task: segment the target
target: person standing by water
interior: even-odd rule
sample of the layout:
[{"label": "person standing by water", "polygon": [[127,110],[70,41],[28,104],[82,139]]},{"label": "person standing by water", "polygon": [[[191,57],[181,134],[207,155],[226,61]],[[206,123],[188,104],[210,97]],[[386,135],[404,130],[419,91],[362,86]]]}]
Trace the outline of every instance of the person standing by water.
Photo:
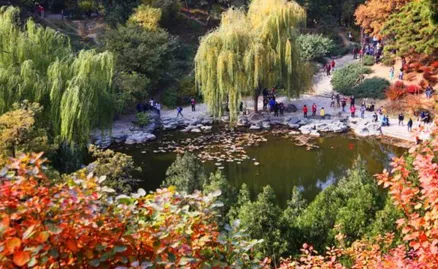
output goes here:
[{"label": "person standing by water", "polygon": [[324,107],[321,107],[320,111],[320,115],[322,119],[325,119],[325,112]]},{"label": "person standing by water", "polygon": [[181,115],[181,117],[185,118],[184,117],[182,113],[183,109],[181,106],[180,106],[178,106],[177,109],[177,117]]},{"label": "person standing by water", "polygon": [[409,132],[413,132],[412,131],[413,122],[411,118],[410,117],[407,124],[407,128]]},{"label": "person standing by water", "polygon": [[341,102],[342,106],[342,112],[345,112],[345,108],[347,103],[347,101],[345,97],[343,97]]},{"label": "person standing by water", "polygon": [[282,102],[279,104],[279,108],[280,114],[282,117],[284,114],[284,104]]},{"label": "person standing by water", "polygon": [[315,117],[316,116],[317,106],[315,103],[313,103],[312,108],[312,116]]},{"label": "person standing by water", "polygon": [[195,98],[191,98],[191,104],[192,112],[195,112],[196,110],[196,102]]},{"label": "person standing by water", "polygon": [[330,107],[333,107],[334,109],[335,105],[335,100],[336,98],[334,92],[331,97],[331,100]]},{"label": "person standing by water", "polygon": [[394,66],[392,66],[389,72],[389,78],[391,82],[394,78],[394,73],[395,71]]},{"label": "person standing by water", "polygon": [[401,113],[398,115],[398,121],[399,119],[398,125],[400,126],[404,126],[404,115],[405,114]]},{"label": "person standing by water", "polygon": [[279,115],[279,106],[278,102],[275,102],[274,107],[274,116],[278,117]]},{"label": "person standing by water", "polygon": [[155,105],[155,109],[158,115],[160,116],[161,114],[161,107],[160,103],[156,102]]},{"label": "person standing by water", "polygon": [[335,65],[336,65],[334,60],[332,60],[331,63],[331,70],[333,73],[335,69]]},{"label": "person standing by water", "polygon": [[350,108],[351,116],[353,119],[355,116],[356,109],[354,105],[353,104]]},{"label": "person standing by water", "polygon": [[336,95],[336,99],[337,107],[340,108],[340,96],[338,92]]},{"label": "person standing by water", "polygon": [[365,104],[362,104],[360,110],[361,114],[361,118],[363,119],[365,114],[366,108]]},{"label": "person standing by water", "polygon": [[306,119],[308,115],[308,109],[306,105],[305,104],[302,110],[303,111],[303,115]]}]

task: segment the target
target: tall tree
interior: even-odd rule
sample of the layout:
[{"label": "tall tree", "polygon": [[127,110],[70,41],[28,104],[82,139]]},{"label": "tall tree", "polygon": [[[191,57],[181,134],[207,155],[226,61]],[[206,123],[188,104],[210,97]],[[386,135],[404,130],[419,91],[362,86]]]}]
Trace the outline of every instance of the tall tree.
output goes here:
[{"label": "tall tree", "polygon": [[373,35],[377,35],[381,34],[381,31],[384,24],[388,19],[390,15],[397,11],[411,0],[371,0],[363,4],[358,7],[355,12],[356,23],[362,27],[366,33]]},{"label": "tall tree", "polygon": [[44,108],[42,119],[49,129],[52,138],[59,138],[71,145],[84,145],[88,142],[90,130],[95,127],[109,128],[113,118],[114,91],[112,86],[113,68],[113,55],[107,52],[99,53],[92,51],[82,51],[76,54],[72,51],[67,37],[51,29],[36,25],[32,20],[28,20],[23,28],[19,23],[19,9],[11,7],[7,8],[3,7],[0,11],[0,114],[12,109],[12,104],[26,99],[32,102],[39,102]]},{"label": "tall tree", "polygon": [[382,33],[388,37],[387,46],[385,46],[385,50],[390,51],[397,50],[400,55],[412,52],[419,53],[434,54],[438,52],[438,27],[434,24],[433,19],[434,14],[427,0],[423,0],[411,2],[401,9],[399,13],[394,13],[384,25]]},{"label": "tall tree", "polygon": [[255,101],[254,110],[257,111],[257,101],[262,89],[266,87],[280,86],[285,88],[288,94],[298,96],[300,92],[309,88],[311,75],[308,66],[302,62],[296,42],[297,28],[304,23],[306,18],[304,9],[295,2],[288,2],[280,0],[252,0],[247,13],[240,9],[231,9],[223,14],[221,25],[215,30],[202,38],[195,60],[196,84],[203,94],[210,112],[216,117],[221,116],[223,111],[223,103],[227,102],[229,108],[231,121],[236,119],[238,103],[243,96],[253,96]]}]

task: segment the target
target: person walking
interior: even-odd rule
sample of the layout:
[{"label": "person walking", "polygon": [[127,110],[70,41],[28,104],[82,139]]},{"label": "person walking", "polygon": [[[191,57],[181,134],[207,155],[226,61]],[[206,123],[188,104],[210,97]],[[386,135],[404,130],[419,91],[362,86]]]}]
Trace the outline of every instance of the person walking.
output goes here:
[{"label": "person walking", "polygon": [[191,104],[192,112],[195,112],[196,110],[196,102],[195,98],[191,98]]},{"label": "person walking", "polygon": [[178,106],[177,109],[177,117],[181,115],[181,117],[184,117],[182,113],[183,109],[181,106]]},{"label": "person walking", "polygon": [[304,105],[303,109],[302,109],[304,117],[307,118],[308,114],[308,109],[306,105]]},{"label": "person walking", "polygon": [[398,115],[398,121],[399,119],[398,125],[400,126],[404,126],[404,115],[405,114],[401,113]]},{"label": "person walking", "polygon": [[412,130],[413,122],[411,118],[409,118],[407,125],[408,132],[411,132]]},{"label": "person walking", "polygon": [[331,71],[334,72],[336,63],[335,62],[333,59],[331,62]]},{"label": "person walking", "polygon": [[336,99],[337,107],[340,108],[340,95],[338,94],[336,94]]},{"label": "person walking", "polygon": [[320,115],[322,119],[325,119],[325,112],[324,107],[321,107],[320,111]]},{"label": "person walking", "polygon": [[152,97],[149,101],[150,110],[151,109],[153,109],[155,105],[155,102],[153,98]]},{"label": "person walking", "polygon": [[279,115],[279,106],[278,102],[275,102],[274,107],[274,116],[278,117]]},{"label": "person walking", "polygon": [[264,96],[263,103],[263,110],[266,111],[267,110],[268,102],[268,98],[267,97],[265,98]]},{"label": "person walking", "polygon": [[350,107],[351,117],[354,118],[355,116],[356,109],[354,105]]},{"label": "person walking", "polygon": [[350,98],[350,106],[355,106],[355,98],[353,94]]},{"label": "person walking", "polygon": [[404,74],[403,68],[401,68],[399,72],[398,80],[399,78],[399,80],[403,80]]},{"label": "person walking", "polygon": [[284,114],[284,104],[282,102],[279,104],[279,108],[280,114],[282,117]]},{"label": "person walking", "polygon": [[161,107],[160,103],[156,102],[155,105],[155,109],[158,115],[160,116],[161,114],[160,115],[161,111]]},{"label": "person walking", "polygon": [[389,72],[389,78],[391,82],[394,78],[394,73],[395,71],[394,66],[392,66]]},{"label": "person walking", "polygon": [[353,37],[351,31],[349,31],[348,34],[348,38],[351,43],[353,41]]},{"label": "person walking", "polygon": [[274,99],[275,98],[271,98],[269,102],[270,112],[274,112],[275,104],[276,103]]},{"label": "person walking", "polygon": [[328,64],[327,62],[326,69],[327,76],[330,76],[331,72],[330,74],[331,70],[331,66],[329,62]]},{"label": "person walking", "polygon": [[365,115],[366,108],[365,104],[363,104],[360,109],[361,114],[361,118],[364,119],[364,115]]},{"label": "person walking", "polygon": [[376,112],[373,114],[373,122],[378,122],[378,116]]},{"label": "person walking", "polygon": [[313,103],[312,108],[312,116],[315,117],[316,116],[317,106],[315,103]]},{"label": "person walking", "polygon": [[345,109],[347,101],[345,97],[343,97],[341,102],[342,108],[342,112],[345,112]]},{"label": "person walking", "polygon": [[335,105],[335,100],[336,98],[334,92],[331,97],[331,100],[330,107],[333,107],[334,109]]}]

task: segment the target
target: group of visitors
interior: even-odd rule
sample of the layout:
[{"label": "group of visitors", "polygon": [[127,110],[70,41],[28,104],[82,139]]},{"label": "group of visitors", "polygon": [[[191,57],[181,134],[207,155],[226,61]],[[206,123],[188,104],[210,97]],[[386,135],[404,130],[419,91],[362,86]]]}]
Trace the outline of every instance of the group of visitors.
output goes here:
[{"label": "group of visitors", "polygon": [[284,114],[285,107],[283,103],[281,101],[280,103],[276,100],[276,96],[275,95],[276,91],[275,88],[273,88],[269,90],[266,88],[262,90],[263,98],[263,110],[265,111],[269,110],[270,113],[274,112],[274,116],[283,116]]},{"label": "group of visitors", "polygon": [[[312,112],[312,117],[316,117],[317,107],[317,106],[314,102],[311,108]],[[304,105],[302,110],[305,118],[309,117],[308,116],[308,109],[307,105]],[[325,111],[324,107],[321,107],[319,114],[322,119],[325,119]]]},{"label": "group of visitors", "polygon": [[[191,108],[192,112],[195,112],[196,110],[196,99],[192,97],[190,100]],[[178,106],[177,109],[177,117],[182,116],[180,117],[184,117],[182,113],[183,109],[183,107],[182,106]]]},{"label": "group of visitors", "polygon": [[138,113],[139,112],[154,111],[159,115],[160,115],[161,109],[161,104],[157,102],[152,98],[148,101],[150,102],[142,102],[138,103],[136,108]]}]

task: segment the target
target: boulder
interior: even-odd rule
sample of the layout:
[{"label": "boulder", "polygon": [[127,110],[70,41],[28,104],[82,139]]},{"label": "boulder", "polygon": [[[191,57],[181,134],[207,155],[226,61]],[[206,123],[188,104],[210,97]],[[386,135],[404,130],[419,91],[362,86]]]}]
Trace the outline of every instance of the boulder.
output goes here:
[{"label": "boulder", "polygon": [[212,126],[203,126],[199,128],[204,132],[211,132],[212,130]]},{"label": "boulder", "polygon": [[258,113],[251,113],[248,117],[249,122],[252,124],[257,124],[264,120],[264,116],[262,114]]},{"label": "boulder", "polygon": [[189,131],[192,133],[201,133],[201,129],[197,128],[194,128]]},{"label": "boulder", "polygon": [[128,136],[125,142],[125,144],[131,145],[132,144],[142,143],[156,139],[156,136],[150,133],[143,132],[139,131],[135,131],[137,132],[134,132]]},{"label": "boulder", "polygon": [[317,132],[319,131],[313,130],[312,130],[309,135],[315,137],[320,137],[320,133]]},{"label": "boulder", "polygon": [[239,116],[237,122],[237,126],[241,127],[245,127],[249,125],[249,122],[247,117],[245,116]]},{"label": "boulder", "polygon": [[222,122],[226,123],[230,121],[230,120],[229,116],[222,116],[221,119]]},{"label": "boulder", "polygon": [[264,129],[271,129],[271,125],[269,121],[265,121],[261,123],[261,127]]},{"label": "boulder", "polygon": [[297,107],[293,104],[287,104],[285,108],[285,111],[289,113],[294,113],[298,111]]},{"label": "boulder", "polygon": [[249,129],[252,130],[260,130],[261,128],[262,127],[258,124],[252,124]]}]

